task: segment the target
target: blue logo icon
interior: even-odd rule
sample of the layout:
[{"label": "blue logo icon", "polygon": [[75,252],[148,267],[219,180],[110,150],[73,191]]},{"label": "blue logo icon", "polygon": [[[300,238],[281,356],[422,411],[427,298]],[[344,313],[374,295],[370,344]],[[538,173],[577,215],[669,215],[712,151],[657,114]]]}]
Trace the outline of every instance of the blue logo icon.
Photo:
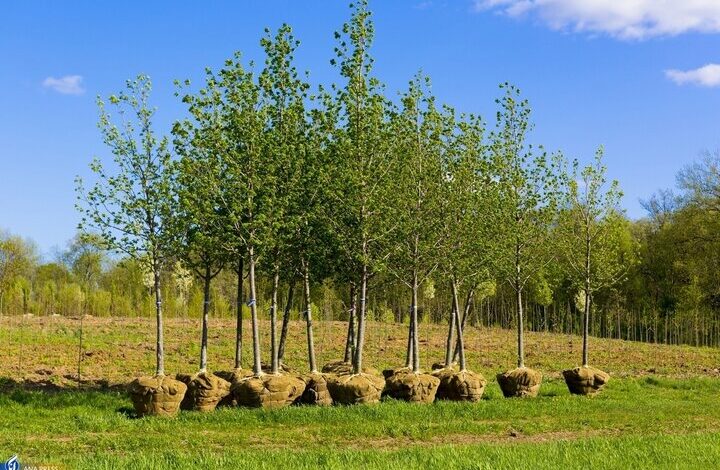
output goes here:
[{"label": "blue logo icon", "polygon": [[20,462],[18,461],[18,457],[17,455],[13,455],[12,457],[7,460],[4,464],[2,468],[4,470],[20,470],[21,468]]}]

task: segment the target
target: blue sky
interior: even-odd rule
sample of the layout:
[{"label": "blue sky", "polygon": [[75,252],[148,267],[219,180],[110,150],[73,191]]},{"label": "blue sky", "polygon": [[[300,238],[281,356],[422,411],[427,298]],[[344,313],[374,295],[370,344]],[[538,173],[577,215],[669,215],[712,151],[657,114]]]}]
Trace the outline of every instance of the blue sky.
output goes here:
[{"label": "blue sky", "polygon": [[[376,23],[375,70],[393,97],[420,68],[431,77],[437,97],[463,111],[478,112],[492,122],[499,83],[509,80],[519,86],[531,103],[536,127],[531,141],[587,162],[599,144],[604,144],[610,176],[619,179],[626,196],[623,203],[632,218],[644,216],[639,201],[661,188],[673,187],[677,171],[696,158],[701,150],[719,148],[720,88],[720,26],[720,4],[715,0],[626,0],[618,3],[601,0],[370,0]],[[98,136],[95,97],[119,91],[126,80],[141,72],[151,75],[155,85],[153,100],[158,108],[158,128],[165,132],[184,110],[173,95],[173,79],[201,80],[204,67],[217,67],[237,49],[248,58],[262,62],[258,42],[264,28],[289,22],[302,43],[298,53],[298,68],[310,71],[313,83],[337,82],[337,71],[329,64],[334,44],[333,34],[348,16],[347,1],[268,0],[261,2],[214,1],[210,2],[127,2],[53,1],[4,2],[0,7],[3,25],[0,29],[0,104],[0,228],[34,239],[45,254],[73,237],[78,217],[74,208],[74,176],[89,176],[88,164],[93,156],[109,157]]]}]

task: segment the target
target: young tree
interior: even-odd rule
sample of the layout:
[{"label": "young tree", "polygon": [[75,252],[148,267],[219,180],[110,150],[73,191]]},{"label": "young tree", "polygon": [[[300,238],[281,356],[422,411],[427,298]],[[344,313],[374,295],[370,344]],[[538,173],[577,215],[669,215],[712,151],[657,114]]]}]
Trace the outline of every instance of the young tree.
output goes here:
[{"label": "young tree", "polygon": [[111,150],[115,166],[114,170],[107,170],[98,158],[90,166],[97,179],[89,190],[85,190],[82,179],[76,178],[79,201],[78,208],[82,215],[80,225],[80,231],[96,231],[102,238],[105,245],[138,261],[152,274],[156,311],[156,367],[154,379],[140,378],[131,384],[131,394],[138,414],[174,414],[186,390],[185,384],[164,377],[163,322],[161,273],[172,253],[175,238],[169,222],[175,207],[172,189],[175,180],[171,168],[171,158],[167,137],[158,137],[153,129],[152,120],[155,110],[149,104],[151,81],[147,76],[141,75],[127,82],[127,91],[111,96],[108,101],[117,112],[121,127],[114,124],[103,100],[97,99],[100,110],[99,126],[105,143]]},{"label": "young tree", "polygon": [[566,198],[558,228],[559,247],[570,278],[583,296],[583,326],[582,367],[563,372],[570,391],[574,393],[586,394],[598,392],[610,377],[606,373],[588,366],[588,338],[593,296],[599,290],[611,286],[622,279],[627,271],[629,260],[623,258],[623,245],[620,240],[624,231],[624,221],[619,206],[622,195],[617,181],[607,182],[606,168],[602,162],[603,152],[602,146],[596,153],[593,163],[580,169],[576,160],[567,183]]},{"label": "young tree", "polygon": [[[263,155],[266,125],[265,110],[261,104],[261,91],[252,71],[246,70],[242,64],[240,54],[236,53],[217,74],[207,69],[205,87],[195,94],[188,94],[183,97],[199,127],[206,129],[202,144],[209,147],[206,170],[200,175],[204,180],[203,184],[212,195],[211,200],[216,201],[222,216],[216,219],[219,232],[224,234],[221,246],[238,261],[239,290],[238,297],[242,295],[241,285],[243,258],[248,260],[249,299],[245,302],[251,310],[253,346],[253,373],[257,376],[262,375],[257,310],[256,270],[258,251],[261,244],[265,220],[261,211],[264,201],[268,169]],[[242,309],[238,308],[237,350],[241,347]],[[239,351],[236,351],[236,370],[241,365]]]},{"label": "young tree", "polygon": [[398,169],[395,188],[396,229],[391,237],[392,250],[388,265],[388,270],[409,289],[411,294],[410,317],[406,366],[385,377],[387,381],[386,390],[391,397],[414,401],[433,401],[440,380],[428,374],[420,374],[418,316],[419,289],[435,270],[439,261],[438,256],[442,233],[440,229],[441,214],[440,199],[440,186],[442,182],[441,150],[444,125],[442,117],[435,105],[435,101],[428,91],[430,84],[428,79],[418,75],[410,83],[409,89],[402,97],[402,110],[393,117],[392,126],[395,137],[393,153]]},{"label": "young tree", "polygon": [[308,85],[301,80],[294,65],[294,53],[300,42],[293,37],[291,28],[284,23],[273,37],[266,28],[266,36],[260,41],[266,55],[265,66],[259,77],[262,101],[268,120],[264,148],[268,179],[265,183],[264,215],[267,219],[265,226],[265,261],[273,280],[270,311],[271,351],[271,370],[274,375],[280,371],[276,335],[276,314],[278,306],[277,300],[282,267],[287,270],[291,267],[283,262],[295,248],[290,244],[298,218],[290,214],[292,201],[297,192],[309,189],[300,187],[300,180],[303,170],[305,115],[304,103]]},{"label": "young tree", "polygon": [[501,239],[503,256],[498,257],[497,269],[502,278],[508,281],[516,295],[517,313],[516,317],[517,333],[518,368],[498,376],[498,380],[506,396],[534,396],[540,388],[541,374],[524,366],[523,295],[525,286],[554,256],[553,250],[549,249],[550,229],[556,219],[558,202],[560,194],[560,177],[558,173],[556,159],[548,157],[544,151],[535,156],[532,146],[527,145],[526,138],[530,128],[530,108],[527,100],[521,100],[519,90],[508,83],[501,85],[506,94],[496,102],[501,106],[497,116],[497,128],[492,135],[492,151],[498,173],[497,177],[500,193],[499,224],[506,233]]},{"label": "young tree", "polygon": [[[178,163],[176,191],[177,210],[173,218],[174,229],[179,238],[177,254],[183,266],[191,271],[203,282],[203,302],[201,336],[200,365],[198,374],[177,376],[188,385],[187,397],[182,404],[184,408],[211,412],[223,397],[229,394],[229,383],[213,374],[207,374],[208,344],[208,319],[211,301],[211,282],[222,270],[227,257],[226,251],[222,248],[223,234],[223,215],[215,188],[217,183],[211,178],[218,175],[217,168],[212,168],[215,162],[212,157],[215,129],[213,125],[197,126],[190,120],[175,123],[174,130],[176,151],[181,157]],[[191,105],[190,109],[197,123],[211,123],[217,121],[216,109],[205,110]]]},{"label": "young tree", "polygon": [[[477,284],[489,277],[490,260],[496,255],[498,190],[484,137],[484,126],[481,119],[474,115],[463,116],[458,122],[452,110],[447,109],[447,127],[450,131],[445,141],[445,149],[442,156],[444,180],[441,190],[441,216],[440,272],[448,280],[452,300],[444,367],[433,373],[441,379],[437,394],[437,398],[463,401],[478,401],[482,396],[486,382],[483,376],[467,369],[463,332],[464,324]],[[461,320],[460,291],[467,288],[463,316]],[[452,365],[454,354],[459,358],[459,370],[455,370]]]},{"label": "young tree", "polygon": [[381,93],[381,87],[378,81],[370,75],[373,61],[369,55],[374,29],[366,0],[360,0],[354,4],[351,18],[335,36],[341,41],[336,50],[340,73],[347,83],[338,92],[342,127],[337,134],[334,149],[337,160],[333,166],[336,172],[328,206],[332,212],[329,217],[349,264],[359,267],[360,307],[358,318],[357,345],[353,359],[353,380],[345,379],[336,390],[344,389],[332,397],[342,401],[349,396],[344,394],[348,389],[362,387],[370,393],[355,401],[377,401],[382,389],[382,379],[361,375],[366,323],[368,281],[387,257],[386,237],[393,230],[392,208],[389,204],[392,161],[390,157],[387,118],[388,103]]}]

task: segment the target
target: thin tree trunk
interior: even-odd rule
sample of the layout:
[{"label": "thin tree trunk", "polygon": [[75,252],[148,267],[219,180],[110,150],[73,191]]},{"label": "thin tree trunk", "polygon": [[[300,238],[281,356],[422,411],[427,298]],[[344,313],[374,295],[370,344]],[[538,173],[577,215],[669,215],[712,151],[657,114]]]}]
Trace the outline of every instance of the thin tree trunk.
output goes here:
[{"label": "thin tree trunk", "polygon": [[307,332],[308,356],[310,369],[311,373],[317,373],[317,367],[315,354],[312,319],[311,304],[310,290],[309,267],[307,262],[303,262],[303,273],[304,293],[305,313]]},{"label": "thin tree trunk", "polygon": [[362,355],[364,343],[365,327],[365,320],[367,301],[367,291],[368,269],[366,264],[363,263],[361,280],[360,305],[360,313],[358,319],[358,325],[357,344],[354,356],[353,367],[353,373],[357,374],[361,373],[362,367]]},{"label": "thin tree trunk", "polygon": [[160,273],[159,266],[155,263],[153,267],[155,296],[156,300],[156,376],[164,376],[164,342],[163,327],[162,304]]},{"label": "thin tree trunk", "polygon": [[276,329],[277,313],[276,315],[277,307],[277,297],[279,286],[279,267],[275,265],[273,280],[273,285],[271,301],[270,316],[270,329],[271,337],[270,341],[271,359],[271,370],[272,374],[278,374],[279,370],[278,351],[277,346]]},{"label": "thin tree trunk", "polygon": [[[466,370],[466,364],[464,348],[463,333],[462,321],[456,321],[457,344],[459,348],[459,367],[461,372]],[[457,281],[453,278],[452,283],[453,308],[457,313],[459,310],[459,304],[457,288]]]},{"label": "thin tree trunk", "polygon": [[412,367],[414,373],[419,373],[420,368],[419,353],[419,340],[418,317],[417,313],[418,305],[418,276],[417,271],[413,271],[412,294],[412,303],[411,308],[412,322],[411,329],[412,333],[413,355],[412,353],[413,359]]},{"label": "thin tree trunk", "polygon": [[349,313],[348,326],[345,349],[343,361],[346,362],[350,362],[354,354],[356,343],[355,325],[357,304],[356,293],[356,286],[354,282],[350,282],[350,308]]},{"label": "thin tree trunk", "polygon": [[517,335],[518,357],[518,368],[525,368],[524,361],[524,342],[523,319],[523,312],[522,295],[522,291],[518,283],[517,290],[516,288],[517,294],[518,318],[517,319]]},{"label": "thin tree trunk", "polygon": [[454,300],[452,303],[450,319],[449,320],[449,327],[447,336],[446,340],[445,363],[445,368],[450,367],[452,360],[452,354],[453,336],[457,321],[457,312]]},{"label": "thin tree trunk", "polygon": [[[462,318],[459,324],[460,328],[464,331],[466,325],[466,321],[469,315],[473,302],[475,287],[472,287],[468,292],[465,302]],[[452,362],[456,362],[458,360],[460,353],[460,342],[461,338],[458,336],[455,342],[455,347],[452,359]],[[458,304],[455,308],[459,308]]]},{"label": "thin tree trunk", "polygon": [[206,265],[204,280],[204,291],[203,289],[204,297],[202,320],[201,352],[200,357],[200,372],[206,372],[207,368],[208,329],[208,319],[210,300],[210,290],[211,276],[210,267]]},{"label": "thin tree trunk", "polygon": [[242,344],[243,322],[243,311],[242,309],[244,302],[243,283],[244,275],[243,276],[244,268],[243,270],[244,259],[241,254],[238,261],[238,268],[237,275],[238,273],[236,316],[236,336],[235,359],[235,369],[240,369],[242,366]]},{"label": "thin tree trunk", "polygon": [[[588,343],[589,325],[590,311],[591,297],[588,290],[586,290],[585,295],[585,302],[583,320],[583,342],[582,349],[582,366],[587,368],[588,364]],[[586,289],[590,288],[589,287],[586,282]]]},{"label": "thin tree trunk", "polygon": [[405,368],[411,368],[413,364],[414,352],[414,338],[413,340],[414,332],[414,322],[415,320],[412,314],[412,307],[409,315],[408,336],[406,350],[406,355]]},{"label": "thin tree trunk", "polygon": [[591,277],[591,263],[591,239],[589,231],[590,221],[586,219],[585,253],[585,301],[583,317],[583,329],[582,364],[583,368],[588,366],[588,337],[589,329],[591,296],[590,291]]},{"label": "thin tree trunk", "polygon": [[252,245],[248,248],[249,260],[249,272],[250,298],[248,302],[251,312],[253,351],[253,372],[256,377],[262,376],[259,332],[257,315],[256,294],[255,266],[254,249]]},{"label": "thin tree trunk", "polygon": [[294,292],[294,288],[295,282],[293,278],[289,284],[287,301],[284,309],[280,340],[278,350],[278,359],[281,364],[284,356],[287,337],[289,325],[290,314],[293,300]]}]

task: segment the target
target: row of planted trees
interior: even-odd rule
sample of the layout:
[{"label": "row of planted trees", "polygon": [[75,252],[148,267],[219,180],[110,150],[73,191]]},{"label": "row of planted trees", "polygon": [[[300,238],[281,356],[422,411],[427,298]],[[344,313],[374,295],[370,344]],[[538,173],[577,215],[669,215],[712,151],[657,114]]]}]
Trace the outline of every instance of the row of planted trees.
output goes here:
[{"label": "row of planted trees", "polygon": [[[502,279],[515,294],[518,367],[496,378],[506,396],[536,395],[542,375],[524,365],[523,309],[527,286],[552,259],[563,256],[572,268],[570,276],[584,294],[584,333],[582,367],[565,372],[571,392],[592,393],[608,379],[605,373],[588,367],[587,328],[594,291],[622,276],[628,265],[620,258],[614,236],[622,218],[617,208],[620,194],[615,183],[607,185],[599,151],[594,164],[582,169],[527,143],[531,108],[513,85],[502,84],[495,127],[489,129],[480,117],[437,104],[426,77],[416,74],[397,103],[387,98],[379,80],[373,76],[370,52],[374,31],[367,2],[359,0],[337,38],[335,59],[343,84],[314,91],[294,66],[294,53],[299,44],[287,25],[261,39],[266,61],[259,72],[245,66],[239,53],[227,61],[219,71],[207,71],[203,87],[195,90],[189,82],[178,83],[178,96],[188,107],[188,117],[175,123],[171,137],[159,137],[152,126],[153,108],[149,105],[150,81],[145,75],[128,82],[127,90],[100,102],[102,134],[115,159],[112,170],[97,160],[91,166],[97,177],[89,189],[79,180],[81,227],[100,236],[107,246],[143,263],[152,274],[157,320],[157,367],[154,376],[135,380],[129,388],[139,414],[174,412],[182,400],[191,409],[212,409],[222,399],[249,406],[283,405],[299,399],[311,404],[376,402],[383,393],[404,400],[431,402],[437,397],[478,401],[486,380],[466,367],[462,331],[476,287],[485,281]],[[199,373],[170,379],[164,372],[162,272],[166,264],[179,260],[203,281],[204,300]],[[379,275],[394,277],[410,293],[406,365],[378,376],[363,357],[369,292]],[[311,284],[330,277],[347,285],[350,301],[346,358],[319,369],[314,353]],[[227,265],[238,271],[237,345],[234,371],[215,374],[207,372],[208,314],[212,279]],[[445,362],[433,373],[423,373],[419,358],[419,291],[429,279],[448,285],[452,304]],[[282,284],[297,285],[303,297],[303,314],[307,327],[308,374],[301,377],[283,372],[278,345],[278,295]],[[250,308],[253,351],[251,371],[242,368],[243,302]],[[270,362],[264,371],[261,361],[258,309],[269,310]],[[262,275],[272,286],[268,305],[258,304],[257,278]],[[249,297],[242,298],[247,278]]]}]

